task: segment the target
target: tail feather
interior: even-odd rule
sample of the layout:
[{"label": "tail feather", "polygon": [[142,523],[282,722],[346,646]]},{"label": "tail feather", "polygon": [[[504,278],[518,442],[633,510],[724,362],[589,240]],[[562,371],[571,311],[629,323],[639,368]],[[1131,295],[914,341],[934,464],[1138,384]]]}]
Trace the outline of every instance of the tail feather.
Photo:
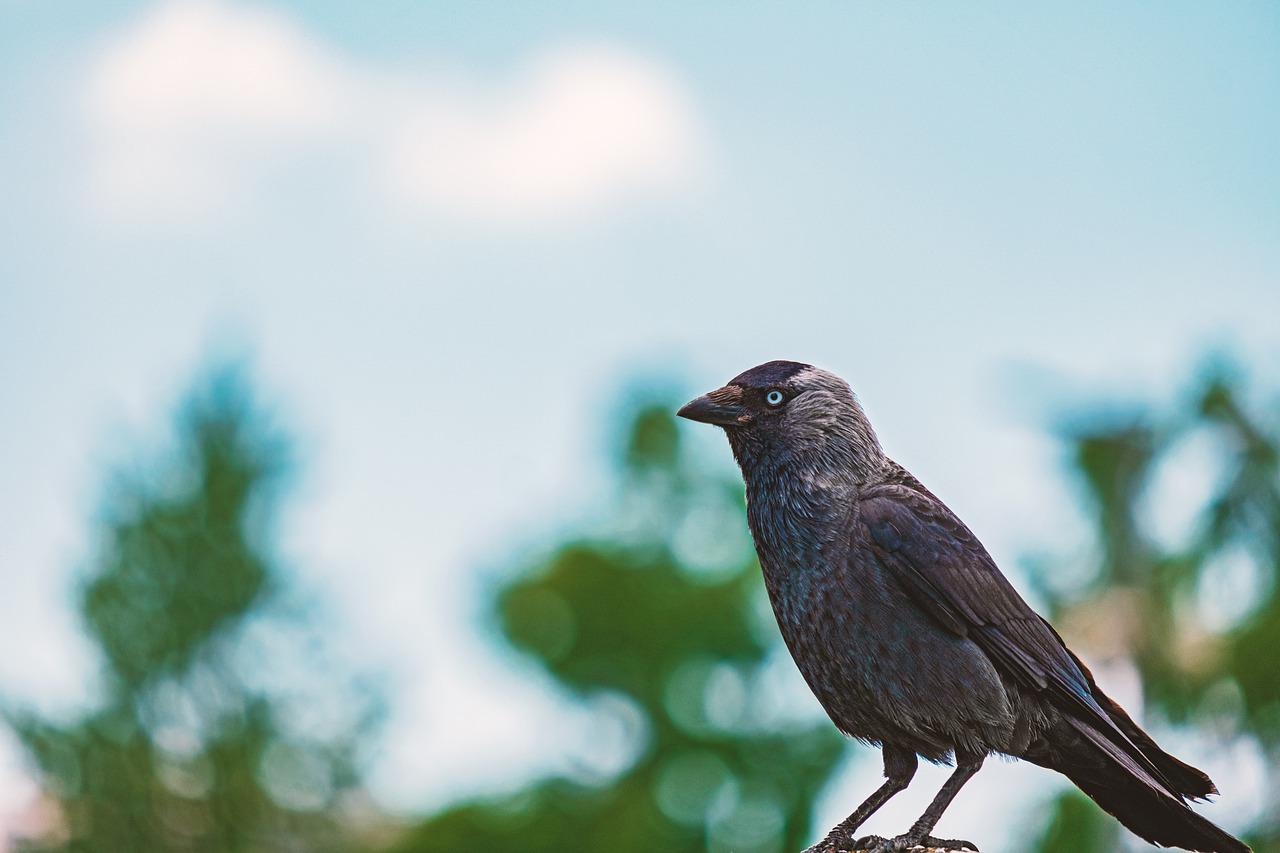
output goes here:
[{"label": "tail feather", "polygon": [[1138,726],[1120,706],[1095,687],[1094,697],[1116,725],[1124,734],[1152,763],[1158,769],[1175,793],[1182,797],[1203,801],[1209,796],[1218,794],[1218,790],[1207,774],[1162,750],[1147,733]]},{"label": "tail feather", "polygon": [[1098,687],[1091,672],[1074,653],[1067,650],[1087,680],[1092,696],[1119,730],[1159,772],[1172,791],[1180,796],[1200,801],[1219,792],[1207,774],[1183,762],[1162,750],[1146,732],[1140,728],[1124,710]]},{"label": "tail feather", "polygon": [[[1184,792],[1171,790],[1162,780],[1158,780],[1108,737],[1090,724],[1076,719],[1063,719],[1046,733],[1045,740],[1026,758],[1063,774],[1135,834],[1154,844],[1207,853],[1250,853],[1250,848],[1211,822],[1190,809],[1183,800]],[[1157,749],[1148,757],[1167,774],[1166,765],[1174,770],[1173,776],[1185,782],[1191,772],[1207,780],[1202,773]],[[1137,741],[1155,745],[1127,716],[1123,719],[1143,736]],[[1159,759],[1155,753],[1176,764]]]}]

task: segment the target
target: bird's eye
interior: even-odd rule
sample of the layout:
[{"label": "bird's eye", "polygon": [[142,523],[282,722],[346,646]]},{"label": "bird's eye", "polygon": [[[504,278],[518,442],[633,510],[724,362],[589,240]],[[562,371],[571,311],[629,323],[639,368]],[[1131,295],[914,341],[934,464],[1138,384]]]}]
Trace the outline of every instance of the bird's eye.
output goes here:
[{"label": "bird's eye", "polygon": [[765,396],[765,400],[767,404],[774,407],[779,406],[784,402],[784,395],[780,390],[774,389],[768,392]]}]

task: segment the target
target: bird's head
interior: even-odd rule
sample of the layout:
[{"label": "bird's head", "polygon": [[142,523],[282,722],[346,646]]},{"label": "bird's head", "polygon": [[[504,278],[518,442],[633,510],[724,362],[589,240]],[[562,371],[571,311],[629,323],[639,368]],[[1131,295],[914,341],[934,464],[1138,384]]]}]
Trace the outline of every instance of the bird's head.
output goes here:
[{"label": "bird's head", "polygon": [[865,482],[867,472],[880,469],[885,461],[882,449],[864,413],[847,383],[836,375],[807,364],[788,361],[770,361],[742,373],[720,388],[694,399],[681,408],[678,416],[723,427],[745,476],[760,465],[774,469],[792,464],[848,470]]}]

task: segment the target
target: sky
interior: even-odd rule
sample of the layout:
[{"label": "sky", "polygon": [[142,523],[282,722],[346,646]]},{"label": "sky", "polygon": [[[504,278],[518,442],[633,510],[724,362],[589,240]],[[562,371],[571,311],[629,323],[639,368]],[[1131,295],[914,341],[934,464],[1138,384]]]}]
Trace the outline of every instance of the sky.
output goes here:
[{"label": "sky", "polygon": [[[0,692],[47,708],[72,709],[92,700],[94,661],[69,608],[69,591],[89,558],[105,472],[162,437],[170,414],[201,368],[240,358],[298,440],[303,469],[284,522],[283,548],[300,581],[331,600],[354,653],[393,673],[392,715],[371,783],[384,804],[408,811],[511,785],[586,749],[564,722],[578,713],[476,628],[495,565],[595,518],[608,481],[606,450],[625,389],[651,384],[699,393],[766,359],[815,362],[850,379],[889,450],[964,517],[1013,576],[1023,555],[1078,549],[1083,529],[1048,426],[1062,412],[1095,399],[1168,400],[1210,350],[1233,353],[1262,386],[1280,386],[1280,16],[1274,3],[575,3],[497,3],[0,0],[0,514]],[[718,435],[689,431],[709,459],[730,462]],[[29,795],[11,761],[0,805]],[[842,785],[869,787],[875,761],[863,761]]]}]

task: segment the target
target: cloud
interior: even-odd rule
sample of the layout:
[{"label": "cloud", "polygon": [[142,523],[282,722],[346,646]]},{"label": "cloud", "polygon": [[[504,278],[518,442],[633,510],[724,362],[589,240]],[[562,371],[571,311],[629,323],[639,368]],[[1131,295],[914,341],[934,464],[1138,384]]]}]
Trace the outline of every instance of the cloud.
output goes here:
[{"label": "cloud", "polygon": [[526,222],[586,215],[632,196],[675,192],[695,179],[704,157],[704,136],[690,97],[675,76],[653,60],[613,46],[560,47],[535,56],[510,79],[485,85],[466,72],[448,77],[395,73],[362,63],[313,37],[286,14],[213,0],[169,0],[110,38],[92,61],[83,104],[94,147],[88,192],[95,211],[107,218],[151,222],[196,219],[246,205],[299,152],[324,152],[328,169],[347,168],[370,178],[371,188],[399,205],[484,222]]},{"label": "cloud", "polygon": [[158,6],[134,26],[113,38],[101,53],[90,74],[86,95],[86,113],[97,147],[91,189],[95,203],[105,212],[127,215],[200,213],[231,199],[256,156],[334,132],[340,127],[348,97],[345,72],[285,16],[265,11],[200,2],[177,2]]},{"label": "cloud", "polygon": [[392,176],[404,197],[480,217],[512,219],[583,213],[629,191],[676,188],[691,178],[701,143],[693,108],[676,80],[643,57],[608,49],[563,50],[537,59],[500,97],[421,104],[401,129],[393,147]]}]

